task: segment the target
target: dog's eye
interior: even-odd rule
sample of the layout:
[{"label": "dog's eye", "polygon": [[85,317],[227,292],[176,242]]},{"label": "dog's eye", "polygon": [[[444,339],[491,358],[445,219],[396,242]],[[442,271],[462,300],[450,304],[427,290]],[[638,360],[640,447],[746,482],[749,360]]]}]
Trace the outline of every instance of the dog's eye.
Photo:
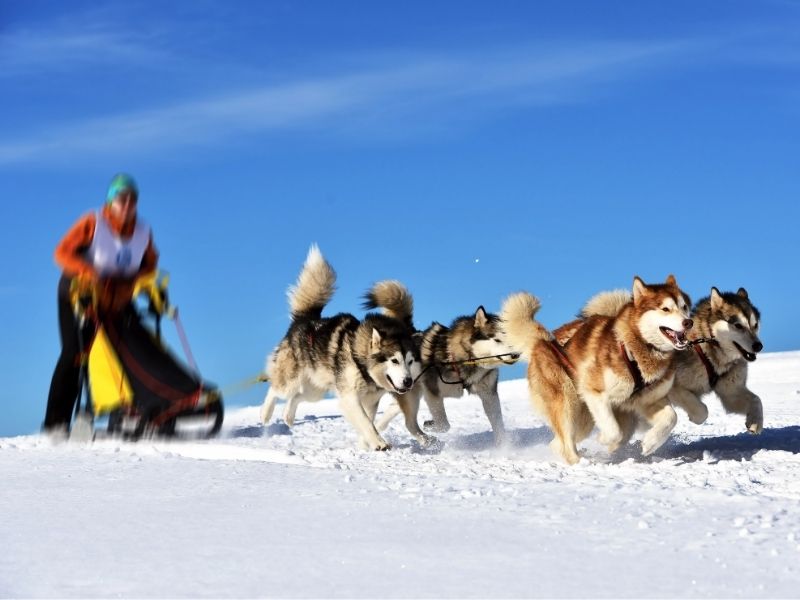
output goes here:
[{"label": "dog's eye", "polygon": [[493,341],[497,343],[502,343],[501,340],[502,339],[496,338],[495,337]]},{"label": "dog's eye", "polygon": [[739,323],[735,323],[735,326],[737,330],[742,330],[744,329],[743,325]]},{"label": "dog's eye", "polygon": [[391,361],[394,364],[400,364],[398,359],[396,358],[392,358]]},{"label": "dog's eye", "polygon": [[662,310],[664,312],[668,312],[666,313],[670,312],[670,309],[667,307],[663,307]]}]

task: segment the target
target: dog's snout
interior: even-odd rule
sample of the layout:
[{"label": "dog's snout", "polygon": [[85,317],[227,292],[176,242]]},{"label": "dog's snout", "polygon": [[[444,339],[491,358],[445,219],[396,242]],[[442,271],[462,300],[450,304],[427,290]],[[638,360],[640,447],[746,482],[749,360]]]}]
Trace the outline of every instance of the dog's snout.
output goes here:
[{"label": "dog's snout", "polygon": [[402,383],[404,388],[410,388],[413,384],[413,380],[411,377],[408,377],[404,378]]},{"label": "dog's snout", "polygon": [[693,320],[691,319],[687,319],[683,320],[682,324],[685,330],[691,329],[693,326]]},{"label": "dog's snout", "polygon": [[759,352],[763,349],[763,344],[759,341],[758,341],[754,343],[752,347],[753,351],[754,352],[758,353]]}]

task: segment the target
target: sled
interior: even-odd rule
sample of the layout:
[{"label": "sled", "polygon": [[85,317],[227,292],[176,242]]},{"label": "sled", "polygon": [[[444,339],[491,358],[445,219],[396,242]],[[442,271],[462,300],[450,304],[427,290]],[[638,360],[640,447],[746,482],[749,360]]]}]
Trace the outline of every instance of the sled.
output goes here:
[{"label": "sled", "polygon": [[[134,440],[143,437],[209,438],[218,433],[223,423],[224,411],[222,395],[218,389],[200,376],[185,339],[176,308],[168,303],[166,289],[168,277],[153,274],[136,281],[134,299],[143,297],[148,305],[143,311],[135,302],[122,313],[112,316],[98,315],[92,290],[82,289],[76,282],[73,292],[73,303],[80,321],[93,320],[95,335],[88,348],[84,348],[80,395],[85,390],[86,401],[82,404],[79,396],[70,439],[83,440],[96,438],[100,432],[94,425],[107,418],[106,435]],[[171,318],[179,332],[189,364],[178,359],[165,344],[161,335],[161,321],[164,316]],[[145,325],[149,317],[156,321],[152,327]]]}]

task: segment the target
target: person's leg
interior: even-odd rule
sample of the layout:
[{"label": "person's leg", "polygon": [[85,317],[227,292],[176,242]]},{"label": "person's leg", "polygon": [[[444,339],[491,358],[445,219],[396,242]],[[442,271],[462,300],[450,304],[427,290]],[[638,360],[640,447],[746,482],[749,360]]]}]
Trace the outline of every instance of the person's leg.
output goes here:
[{"label": "person's leg", "polygon": [[72,414],[79,390],[80,354],[78,335],[78,322],[74,314],[69,297],[69,280],[62,276],[58,288],[58,314],[61,344],[61,352],[52,377],[43,427],[46,430],[63,426],[68,427],[71,420]]}]

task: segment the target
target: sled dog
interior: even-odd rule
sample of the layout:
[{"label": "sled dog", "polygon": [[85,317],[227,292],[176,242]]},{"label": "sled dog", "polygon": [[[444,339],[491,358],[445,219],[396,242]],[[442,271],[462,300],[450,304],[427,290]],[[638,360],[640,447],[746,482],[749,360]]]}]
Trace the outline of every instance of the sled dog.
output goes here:
[{"label": "sled dog", "polygon": [[[421,372],[419,353],[412,339],[413,330],[408,326],[412,318],[413,301],[405,287],[397,281],[378,282],[370,291],[377,307],[386,304],[397,310],[400,306],[401,319],[379,314],[368,314],[360,321],[352,315],[344,313],[322,318],[322,311],[334,293],[336,274],[316,245],[312,245],[296,284],[288,292],[292,322],[287,333],[267,359],[266,370],[271,385],[261,409],[262,422],[267,423],[271,419],[278,397],[287,399],[283,420],[289,427],[293,425],[298,404],[303,401],[319,401],[327,391],[338,394],[343,415],[359,434],[362,446],[376,450],[384,450],[390,447],[374,427],[374,418],[380,398],[389,391],[401,397],[408,392]],[[400,402],[410,433],[424,446],[432,439],[422,432],[416,421],[417,409],[412,403]]]},{"label": "sled dog", "polygon": [[727,412],[746,415],[745,426],[748,431],[757,434],[763,430],[763,412],[761,399],[746,387],[748,363],[755,361],[763,346],[758,336],[760,324],[760,312],[751,302],[746,289],[740,288],[736,293],[720,291],[712,286],[710,296],[700,300],[694,308],[692,316],[695,325],[690,338],[694,340],[701,338],[711,340],[706,343],[693,344],[693,351],[682,353],[678,357],[675,381],[668,397],[672,404],[685,410],[691,421],[698,424],[705,421],[708,415],[708,407],[699,399],[706,394],[715,392]]},{"label": "sled dog", "polygon": [[690,301],[671,274],[663,284],[647,284],[638,277],[634,278],[631,300],[623,303],[616,314],[588,314],[594,311],[592,300],[584,310],[584,316],[550,333],[533,318],[539,307],[538,299],[524,292],[514,294],[505,301],[501,314],[509,340],[529,361],[527,377],[532,404],[547,420],[555,436],[551,446],[569,463],[574,465],[580,458],[576,445],[588,436],[596,424],[600,433],[600,440],[612,452],[631,437],[639,416],[650,425],[642,443],[642,452],[647,456],[663,444],[676,422],[676,414],[666,397],[673,383],[676,365],[675,355],[689,346],[686,333],[693,325],[689,317]]},{"label": "sled dog", "polygon": [[[692,310],[693,328],[687,336],[694,351],[681,352],[676,356],[677,366],[674,383],[668,395],[672,404],[686,411],[691,421],[698,424],[704,422],[708,415],[708,408],[699,398],[713,391],[720,399],[726,411],[746,415],[745,428],[752,433],[760,433],[763,428],[763,413],[761,400],[746,387],[747,363],[755,361],[763,346],[758,336],[760,324],[760,312],[751,302],[746,289],[740,288],[736,293],[720,291],[712,286],[710,296],[700,300]],[[627,290],[598,294],[584,310],[582,314],[604,314],[612,317],[632,298]]]},{"label": "sled dog", "polygon": [[[420,388],[416,392],[423,395],[432,416],[431,420],[422,424],[427,431],[444,432],[449,431],[450,425],[444,406],[444,398],[461,398],[465,392],[477,395],[481,400],[484,411],[490,423],[496,444],[503,443],[505,432],[502,411],[498,394],[498,367],[503,364],[514,364],[519,358],[519,354],[514,351],[505,340],[498,316],[487,311],[480,305],[474,314],[458,317],[448,327],[436,322],[415,336],[420,348],[423,371]],[[389,407],[379,422],[378,430],[384,429],[400,410],[396,407]],[[371,304],[366,304],[365,308],[376,308]]]}]

